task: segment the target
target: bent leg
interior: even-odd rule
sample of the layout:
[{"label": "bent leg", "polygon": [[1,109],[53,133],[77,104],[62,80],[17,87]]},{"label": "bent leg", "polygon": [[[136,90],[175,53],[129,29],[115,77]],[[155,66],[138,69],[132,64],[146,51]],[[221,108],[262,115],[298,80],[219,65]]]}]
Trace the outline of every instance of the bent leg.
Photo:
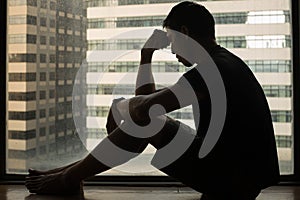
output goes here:
[{"label": "bent leg", "polygon": [[[201,200],[241,200],[239,199],[248,200],[254,200],[260,193],[261,189],[254,183],[246,181],[247,183],[231,180],[234,179],[235,174],[227,174],[228,179],[224,180],[220,177],[224,177],[224,171],[220,162],[216,162],[216,157],[208,157],[204,159],[200,159],[198,155],[203,139],[197,136],[195,136],[193,141],[186,150],[181,152],[181,156],[168,165],[162,168],[156,164],[161,160],[164,160],[165,158],[156,153],[152,161],[152,165],[171,177],[200,192],[206,194],[202,196]],[[169,118],[163,130],[158,134],[151,138],[150,143],[159,150],[174,141],[179,132],[180,127],[182,127],[183,137],[190,138],[191,134],[195,134],[195,131],[183,123],[173,120]],[[228,188],[228,190],[222,191],[223,188]],[[236,184],[229,183],[229,181],[233,181]],[[231,186],[227,187],[226,183]],[[173,154],[172,150],[169,154]],[[217,186],[221,185],[221,189]]]},{"label": "bent leg", "polygon": [[101,173],[124,163],[137,156],[146,148],[149,143],[158,149],[162,148],[174,138],[177,132],[179,122],[171,119],[167,118],[165,125],[159,133],[149,138],[138,138],[124,132],[122,128],[126,122],[117,128],[99,143],[91,153],[82,160],[72,164],[67,167],[50,174],[34,175],[26,178],[26,186],[31,193],[46,194],[70,194],[77,193],[80,189],[80,183],[86,178]]},{"label": "bent leg", "polygon": [[[70,194],[77,193],[80,189],[80,184],[82,180],[86,178],[105,171],[110,169],[116,166],[124,163],[128,161],[134,157],[138,155],[145,149],[148,143],[147,139],[136,138],[129,135],[121,130],[121,128],[116,128],[111,134],[101,141],[91,153],[82,160],[72,165],[67,168],[52,174],[46,174],[34,176],[30,176],[26,178],[26,182],[25,184],[29,191],[33,193],[44,194]],[[122,150],[129,153],[124,156],[124,154],[118,152],[118,150]],[[108,163],[104,163],[109,160],[114,161],[107,164]]]}]

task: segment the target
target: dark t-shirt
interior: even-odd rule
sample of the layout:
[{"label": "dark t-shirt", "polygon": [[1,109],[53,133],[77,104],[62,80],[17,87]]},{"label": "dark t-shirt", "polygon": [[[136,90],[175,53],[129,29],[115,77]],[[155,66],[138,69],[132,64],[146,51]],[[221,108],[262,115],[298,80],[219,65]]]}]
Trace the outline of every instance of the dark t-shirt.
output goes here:
[{"label": "dark t-shirt", "polygon": [[[214,182],[221,180],[229,185],[250,182],[254,183],[260,188],[264,188],[277,183],[279,176],[279,171],[277,153],[274,134],[270,112],[268,104],[262,88],[249,68],[242,60],[224,48],[217,46],[210,52],[209,52],[219,71],[223,80],[226,92],[227,106],[226,118],[223,130],[217,143],[213,149],[201,162],[201,166],[207,165],[207,177],[211,177]],[[199,97],[198,101],[201,119],[197,133],[200,138],[204,138],[210,121],[211,111],[211,102],[206,84],[196,68],[194,68],[185,73],[178,83],[179,85],[182,79],[187,79]],[[196,119],[199,115],[194,113]]]}]

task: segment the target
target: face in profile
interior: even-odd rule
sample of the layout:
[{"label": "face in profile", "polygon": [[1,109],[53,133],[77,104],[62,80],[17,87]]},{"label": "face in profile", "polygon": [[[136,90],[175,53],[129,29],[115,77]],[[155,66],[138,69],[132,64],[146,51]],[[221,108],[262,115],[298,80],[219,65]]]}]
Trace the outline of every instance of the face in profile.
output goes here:
[{"label": "face in profile", "polygon": [[180,56],[183,54],[178,52],[184,52],[184,51],[188,52],[188,50],[185,44],[181,43],[184,41],[179,41],[175,35],[180,34],[175,31],[170,29],[171,28],[166,28],[167,32],[167,37],[168,37],[171,44],[171,50],[173,54],[176,54],[176,58],[177,58],[179,63],[180,61],[184,66],[189,67],[193,66],[192,65],[191,63],[187,61],[184,57]]}]

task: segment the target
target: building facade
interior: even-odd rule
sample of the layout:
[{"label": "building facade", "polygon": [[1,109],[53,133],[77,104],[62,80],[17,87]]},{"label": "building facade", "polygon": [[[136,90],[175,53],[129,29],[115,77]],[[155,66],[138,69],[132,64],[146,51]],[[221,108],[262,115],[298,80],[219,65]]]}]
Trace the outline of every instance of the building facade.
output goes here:
[{"label": "building facade", "polygon": [[7,75],[7,154],[7,173],[23,173],[30,167],[43,169],[55,167],[77,158],[84,150],[83,146],[77,135],[72,116],[72,91],[76,73],[86,55],[86,11],[84,2],[80,0],[70,0],[66,1],[60,0],[8,0],[8,9],[7,50],[8,54]]},{"label": "building facade", "polygon": [[[267,97],[271,110],[276,137],[281,173],[288,174],[293,172],[293,159],[292,114],[292,97],[291,26],[291,8],[289,0],[280,0],[276,1],[268,0],[235,0],[231,1],[217,0],[215,1],[197,1],[205,6],[213,13],[216,23],[216,35],[218,43],[242,58],[249,66],[261,84]],[[139,64],[140,50],[147,38],[155,28],[161,29],[162,22],[170,10],[180,0],[89,0],[87,11],[88,24],[87,35],[88,48],[87,55],[88,66],[87,79],[87,118],[88,138],[87,143],[88,149],[93,149],[99,138],[104,137],[106,118],[112,98],[123,96],[128,97],[133,96],[136,72]],[[167,50],[154,55],[153,68],[155,79],[159,87],[166,86],[174,83],[186,71],[185,67],[177,63],[176,58]],[[169,114],[173,117],[193,126],[191,108],[186,108]],[[145,157],[152,154],[154,150],[150,148],[144,153]],[[142,160],[140,166],[145,167],[142,162]]]}]

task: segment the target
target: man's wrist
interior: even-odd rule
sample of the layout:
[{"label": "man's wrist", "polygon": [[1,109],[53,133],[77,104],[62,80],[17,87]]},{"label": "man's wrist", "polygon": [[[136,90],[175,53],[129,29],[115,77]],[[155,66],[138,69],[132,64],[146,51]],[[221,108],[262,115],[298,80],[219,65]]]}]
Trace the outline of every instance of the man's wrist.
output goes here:
[{"label": "man's wrist", "polygon": [[141,51],[141,55],[145,57],[150,56],[148,57],[152,57],[155,50],[156,49],[148,48],[142,48]]},{"label": "man's wrist", "polygon": [[139,64],[146,64],[151,63],[153,54],[154,52],[154,50],[150,49],[142,49],[141,52],[141,63]]}]

